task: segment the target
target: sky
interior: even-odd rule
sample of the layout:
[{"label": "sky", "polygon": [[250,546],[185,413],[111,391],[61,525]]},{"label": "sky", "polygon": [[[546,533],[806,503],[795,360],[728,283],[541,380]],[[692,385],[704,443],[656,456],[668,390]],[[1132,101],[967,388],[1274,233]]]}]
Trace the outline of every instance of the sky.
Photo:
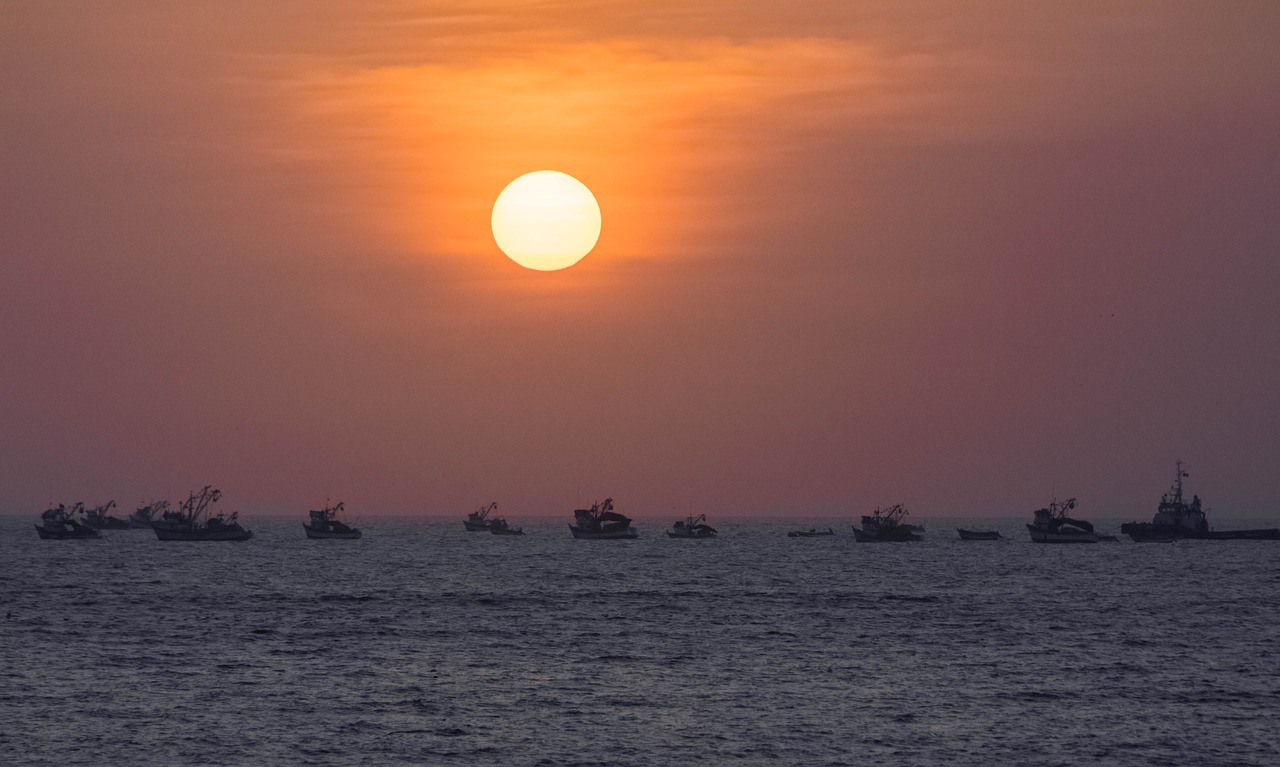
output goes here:
[{"label": "sky", "polygon": [[[295,517],[331,498],[362,514],[460,515],[494,499],[508,517],[560,516],[607,495],[636,520],[704,512],[713,517],[848,517],[902,501],[916,517],[1021,516],[1057,497],[1078,497],[1080,515],[1147,519],[1184,459],[1194,490],[1220,518],[1280,515],[1280,3],[1269,2],[720,2],[409,2],[73,2],[9,0],[0,14],[0,512],[35,514],[50,502],[178,500],[207,483],[222,488],[226,510]],[[604,222],[596,249],[569,270],[542,273],[517,266],[496,248],[488,221],[496,195],[518,175],[543,168],[571,174],[595,192]]]}]

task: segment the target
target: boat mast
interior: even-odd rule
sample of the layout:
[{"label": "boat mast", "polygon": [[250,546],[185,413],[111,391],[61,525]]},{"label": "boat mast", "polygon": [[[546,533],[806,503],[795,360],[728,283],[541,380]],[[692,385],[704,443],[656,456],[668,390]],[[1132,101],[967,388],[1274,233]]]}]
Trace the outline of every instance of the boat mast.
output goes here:
[{"label": "boat mast", "polygon": [[1174,493],[1173,502],[1180,505],[1182,504],[1182,481],[1184,477],[1188,477],[1189,473],[1183,470],[1184,464],[1179,458],[1176,462],[1176,472],[1175,483],[1173,489]]},{"label": "boat mast", "polygon": [[210,504],[219,500],[221,493],[210,485],[203,487],[199,494],[192,493],[187,502],[183,504],[191,524],[195,525],[200,516],[204,514]]}]

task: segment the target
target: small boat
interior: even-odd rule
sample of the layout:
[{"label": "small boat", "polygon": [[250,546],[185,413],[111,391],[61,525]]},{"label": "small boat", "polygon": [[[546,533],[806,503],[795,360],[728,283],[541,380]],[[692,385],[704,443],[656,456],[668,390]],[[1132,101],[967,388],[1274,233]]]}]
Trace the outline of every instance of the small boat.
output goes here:
[{"label": "small boat", "polygon": [[359,529],[351,527],[336,519],[336,514],[344,509],[344,503],[340,502],[334,506],[327,506],[320,510],[309,510],[310,520],[302,523],[308,539],[359,539],[362,534]]},{"label": "small boat", "polygon": [[467,531],[485,531],[489,529],[490,522],[487,518],[489,514],[497,508],[497,502],[495,501],[472,512],[464,519],[464,526]]},{"label": "small boat", "polygon": [[876,508],[872,515],[865,515],[861,518],[862,527],[853,526],[854,539],[859,542],[901,542],[922,540],[921,532],[923,528],[905,523],[904,519],[909,513],[903,504],[896,504],[886,510]]},{"label": "small boat", "polygon": [[815,528],[811,528],[807,531],[803,530],[795,530],[787,532],[787,537],[807,537],[834,536],[835,532],[832,528],[828,527],[821,530]]},{"label": "small boat", "polygon": [[109,510],[116,506],[116,502],[112,500],[106,504],[85,511],[85,522],[88,526],[98,530],[109,529],[129,529],[130,523],[126,520],[121,519],[109,515]]},{"label": "small boat", "polygon": [[166,511],[159,520],[153,520],[151,525],[159,540],[168,541],[244,541],[252,538],[252,533],[237,522],[238,512],[234,512],[229,516],[220,513],[213,517],[209,512],[210,506],[220,500],[222,492],[206,485],[201,491],[191,493],[187,501],[183,502],[178,511]]},{"label": "small boat", "polygon": [[675,522],[671,530],[667,531],[667,535],[672,538],[710,538],[715,537],[717,533],[716,529],[707,524],[705,514],[700,514],[696,518],[691,516]]},{"label": "small boat", "polygon": [[603,503],[594,503],[590,509],[578,509],[574,512],[576,524],[569,525],[574,538],[583,539],[633,539],[638,537],[638,532],[632,527],[630,518],[613,510],[612,498],[607,498]]},{"label": "small boat", "polygon": [[962,540],[999,540],[1003,536],[997,531],[979,531],[957,528],[957,532]]},{"label": "small boat", "polygon": [[522,528],[518,527],[511,527],[504,518],[496,517],[489,522],[489,531],[495,535],[504,535],[517,536],[524,535]]},{"label": "small boat", "polygon": [[1072,498],[1060,504],[1054,500],[1049,505],[1034,512],[1034,522],[1026,525],[1032,541],[1039,543],[1096,543],[1100,538],[1089,521],[1070,518],[1065,514],[1076,506],[1076,499]]},{"label": "small boat", "polygon": [[1183,479],[1190,476],[1180,459],[1176,463],[1175,481],[1169,492],[1162,496],[1155,515],[1150,523],[1133,522],[1122,524],[1120,531],[1136,542],[1165,542],[1184,539],[1227,540],[1280,540],[1280,528],[1221,531],[1210,529],[1199,495],[1193,495],[1191,502],[1186,504],[1183,499]]},{"label": "small boat", "polygon": [[101,538],[100,533],[95,529],[75,519],[76,513],[83,513],[83,503],[76,503],[69,512],[63,504],[48,509],[41,514],[41,522],[35,526],[40,539],[82,539]]},{"label": "small boat", "polygon": [[131,528],[151,529],[152,520],[162,517],[169,508],[169,503],[166,499],[149,503],[136,509],[127,520]]}]

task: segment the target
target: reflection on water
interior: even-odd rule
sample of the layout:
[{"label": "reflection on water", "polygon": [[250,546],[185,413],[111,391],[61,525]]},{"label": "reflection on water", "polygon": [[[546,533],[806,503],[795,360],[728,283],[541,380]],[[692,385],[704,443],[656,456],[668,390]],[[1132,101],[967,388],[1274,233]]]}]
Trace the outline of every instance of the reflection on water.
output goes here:
[{"label": "reflection on water", "polygon": [[790,524],[717,522],[718,540],[669,540],[654,521],[632,542],[574,541],[564,524],[527,524],[521,539],[464,532],[459,523],[365,522],[361,541],[308,541],[296,521],[252,521],[256,538],[244,544],[161,544],[147,531],[110,532],[100,541],[38,541],[28,519],[0,519],[0,760],[7,764],[671,764],[695,762],[757,764],[1264,764],[1274,759],[1273,713],[1280,701],[1274,673],[1280,582],[1276,543],[1256,542],[1046,547],[1029,543],[1019,521],[1001,523],[1003,542],[964,542],[938,522],[919,544],[855,544],[844,521],[833,538],[786,538]]}]

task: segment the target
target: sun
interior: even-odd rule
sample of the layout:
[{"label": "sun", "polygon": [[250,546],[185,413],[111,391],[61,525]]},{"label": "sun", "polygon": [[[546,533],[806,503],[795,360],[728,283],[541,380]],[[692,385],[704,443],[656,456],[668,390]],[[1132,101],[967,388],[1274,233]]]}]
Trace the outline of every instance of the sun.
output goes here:
[{"label": "sun", "polygon": [[497,197],[492,212],[492,231],[498,247],[513,261],[526,268],[543,271],[555,271],[574,265],[590,252],[597,243],[601,229],[601,214],[599,206],[592,192],[576,178],[558,171],[542,170],[525,174],[510,182]]}]

